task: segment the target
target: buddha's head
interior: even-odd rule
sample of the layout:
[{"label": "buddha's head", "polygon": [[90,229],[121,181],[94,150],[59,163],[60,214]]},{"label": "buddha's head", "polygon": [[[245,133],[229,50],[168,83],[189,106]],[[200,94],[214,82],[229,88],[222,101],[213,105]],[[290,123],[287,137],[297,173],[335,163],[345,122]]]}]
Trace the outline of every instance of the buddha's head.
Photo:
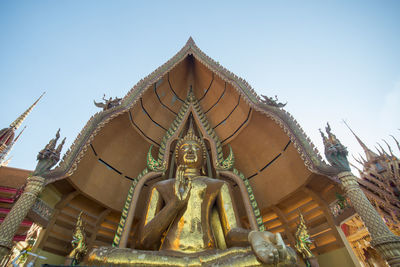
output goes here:
[{"label": "buddha's head", "polygon": [[194,135],[192,127],[190,127],[187,134],[177,142],[175,153],[177,166],[184,165],[186,168],[201,169],[205,160],[206,150],[205,145],[203,141],[198,136]]}]

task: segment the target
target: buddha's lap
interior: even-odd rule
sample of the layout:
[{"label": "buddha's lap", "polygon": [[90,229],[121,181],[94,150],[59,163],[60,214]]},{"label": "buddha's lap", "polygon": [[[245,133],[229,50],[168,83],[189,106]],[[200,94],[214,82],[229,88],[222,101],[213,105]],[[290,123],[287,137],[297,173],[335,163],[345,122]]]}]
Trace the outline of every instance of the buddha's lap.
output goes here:
[{"label": "buddha's lap", "polygon": [[241,248],[243,247],[235,247],[224,250],[210,250],[194,253],[183,253],[171,251],[147,251],[119,248],[102,247],[93,249],[90,253],[86,264],[90,266],[160,266],[216,266],[267,266],[259,262],[252,251],[251,247]]}]

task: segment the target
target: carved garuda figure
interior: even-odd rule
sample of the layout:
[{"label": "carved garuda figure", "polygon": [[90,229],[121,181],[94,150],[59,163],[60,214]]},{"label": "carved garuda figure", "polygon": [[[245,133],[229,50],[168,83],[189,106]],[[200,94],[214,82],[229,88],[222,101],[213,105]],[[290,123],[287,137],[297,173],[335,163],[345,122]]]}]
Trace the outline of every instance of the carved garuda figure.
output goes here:
[{"label": "carved garuda figure", "polygon": [[71,242],[73,249],[69,255],[66,257],[71,260],[71,265],[78,265],[83,259],[87,252],[86,237],[84,230],[82,216],[83,212],[81,212],[78,217],[75,230],[74,231],[73,235],[73,239]]},{"label": "carved garuda figure", "polygon": [[290,248],[286,247],[280,235],[267,232],[253,231],[242,228],[229,184],[222,180],[205,176],[201,171],[205,161],[206,149],[203,140],[196,136],[192,125],[190,124],[187,134],[177,142],[175,151],[177,167],[176,178],[164,180],[156,183],[151,190],[147,205],[141,226],[137,248],[143,250],[134,250],[118,248],[104,248],[94,249],[89,256],[89,265],[126,266],[142,266],[146,265],[155,266],[225,266],[229,265],[242,266],[296,266],[296,253]]},{"label": "carved garuda figure", "polygon": [[312,242],[305,223],[304,217],[302,213],[300,213],[299,216],[299,223],[295,234],[296,242],[295,247],[297,251],[301,254],[307,266],[307,267],[311,267],[310,259],[315,257],[311,251],[309,246],[313,243]]},{"label": "carved garuda figure", "polygon": [[107,110],[117,106],[120,105],[122,99],[117,97],[114,98],[114,99],[111,97],[108,99],[105,98],[105,94],[104,94],[102,99],[104,100],[104,103],[94,101],[95,106],[101,108],[103,108],[103,110]]},{"label": "carved garuda figure", "polygon": [[279,102],[278,97],[277,99],[277,95],[275,95],[275,99],[271,97],[268,97],[264,95],[261,95],[263,99],[261,101],[262,103],[272,106],[276,107],[281,108],[285,106],[286,106],[287,103],[283,103]]}]

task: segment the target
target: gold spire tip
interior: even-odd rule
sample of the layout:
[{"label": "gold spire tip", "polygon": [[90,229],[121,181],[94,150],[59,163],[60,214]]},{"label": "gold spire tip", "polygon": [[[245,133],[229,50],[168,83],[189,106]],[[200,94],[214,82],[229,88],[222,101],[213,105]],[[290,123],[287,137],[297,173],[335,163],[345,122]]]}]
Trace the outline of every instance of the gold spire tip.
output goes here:
[{"label": "gold spire tip", "polygon": [[15,130],[19,128],[23,122],[33,109],[46,92],[43,92],[42,94],[29,108],[22,114],[12,123],[11,122],[10,127],[13,127],[14,129]]}]

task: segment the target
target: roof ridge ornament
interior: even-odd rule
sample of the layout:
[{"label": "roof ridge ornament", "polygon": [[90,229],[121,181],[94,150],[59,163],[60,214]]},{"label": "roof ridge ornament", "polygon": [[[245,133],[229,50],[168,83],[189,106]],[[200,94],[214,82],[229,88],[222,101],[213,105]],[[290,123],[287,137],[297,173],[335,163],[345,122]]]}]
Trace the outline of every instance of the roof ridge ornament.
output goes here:
[{"label": "roof ridge ornament", "polygon": [[186,43],[186,45],[191,46],[196,46],[194,39],[190,36]]},{"label": "roof ridge ornament", "polygon": [[275,96],[275,100],[274,98],[263,95],[261,95],[263,99],[261,99],[261,102],[268,105],[280,108],[284,107],[287,105],[287,101],[286,103],[280,103],[278,99],[276,94]]},{"label": "roof ridge ornament", "polygon": [[190,103],[194,103],[197,100],[193,92],[192,86],[191,85],[188,91],[186,102]]},{"label": "roof ridge ornament", "polygon": [[114,97],[116,98],[109,97],[111,98],[107,99],[104,97],[106,96],[104,93],[102,100],[104,101],[103,103],[99,102],[93,101],[95,106],[99,108],[103,108],[103,111],[113,108],[120,105],[122,100],[122,98]]}]

